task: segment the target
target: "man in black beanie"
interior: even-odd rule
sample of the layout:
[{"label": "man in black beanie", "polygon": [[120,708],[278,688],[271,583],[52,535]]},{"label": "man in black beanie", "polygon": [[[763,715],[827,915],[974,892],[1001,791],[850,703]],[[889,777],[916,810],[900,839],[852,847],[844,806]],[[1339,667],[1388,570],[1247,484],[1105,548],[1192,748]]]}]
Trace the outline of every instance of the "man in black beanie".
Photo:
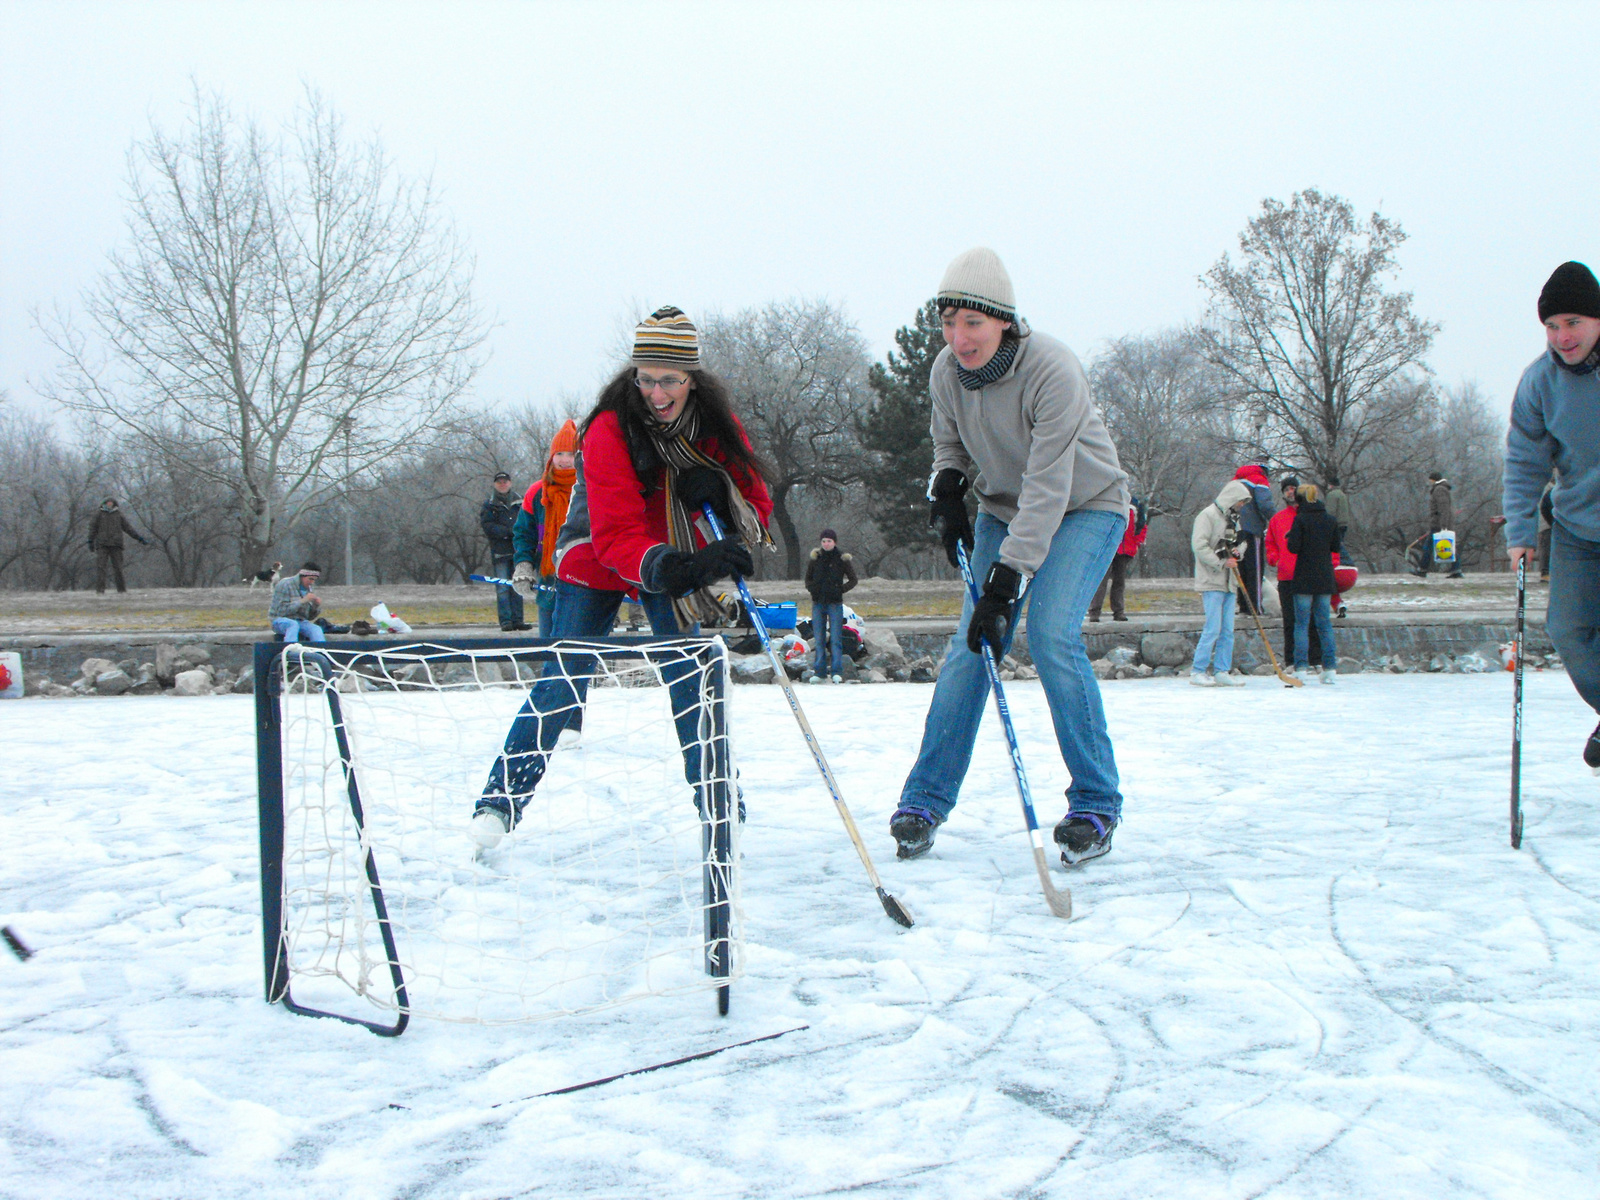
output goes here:
[{"label": "man in black beanie", "polygon": [[[1551,275],[1539,297],[1538,315],[1546,330],[1548,349],[1524,371],[1515,394],[1507,440],[1504,480],[1504,511],[1511,564],[1534,559],[1537,544],[1540,498],[1555,468],[1560,478],[1552,493],[1550,588],[1546,628],[1579,695],[1600,713],[1600,420],[1600,280],[1582,263],[1566,262]],[[1600,773],[1600,729],[1598,725],[1585,744],[1582,759]]]}]

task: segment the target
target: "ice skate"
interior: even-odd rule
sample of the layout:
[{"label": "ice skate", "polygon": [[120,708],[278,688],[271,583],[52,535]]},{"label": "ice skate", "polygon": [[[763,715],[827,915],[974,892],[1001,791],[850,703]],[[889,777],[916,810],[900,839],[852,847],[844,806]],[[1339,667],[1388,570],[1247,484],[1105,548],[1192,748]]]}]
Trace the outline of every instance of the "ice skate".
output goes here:
[{"label": "ice skate", "polygon": [[891,818],[890,831],[897,844],[897,857],[904,860],[921,857],[931,850],[935,832],[939,821],[930,810],[904,807],[897,810]]},{"label": "ice skate", "polygon": [[1600,775],[1600,724],[1595,729],[1590,735],[1585,744],[1582,755],[1584,763],[1596,773]]},{"label": "ice skate", "polygon": [[1054,840],[1061,848],[1062,863],[1067,866],[1072,866],[1103,855],[1109,851],[1116,821],[1100,814],[1085,812],[1073,813],[1069,812],[1054,829]]},{"label": "ice skate", "polygon": [[578,748],[581,744],[582,727],[569,726],[561,731],[557,738],[556,749],[561,750],[569,750]]},{"label": "ice skate", "polygon": [[470,827],[471,835],[480,849],[487,851],[495,848],[509,831],[506,815],[502,810],[493,807],[481,806],[474,812]]}]

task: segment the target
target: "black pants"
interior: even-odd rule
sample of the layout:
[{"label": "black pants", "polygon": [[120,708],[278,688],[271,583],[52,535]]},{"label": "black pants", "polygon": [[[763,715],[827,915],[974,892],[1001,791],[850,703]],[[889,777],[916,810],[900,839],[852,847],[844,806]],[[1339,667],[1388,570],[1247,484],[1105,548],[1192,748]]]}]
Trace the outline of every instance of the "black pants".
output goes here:
[{"label": "black pants", "polygon": [[1260,535],[1246,534],[1244,552],[1240,557],[1238,571],[1246,590],[1237,590],[1237,612],[1249,613],[1249,605],[1253,604],[1257,614],[1261,611],[1263,572],[1262,539]]},{"label": "black pants", "polygon": [[117,592],[123,593],[127,591],[122,564],[123,547],[96,547],[96,593],[104,593],[106,589],[108,564],[113,575]]},{"label": "black pants", "polygon": [[[1286,666],[1294,663],[1295,606],[1292,581],[1280,581],[1276,584],[1283,616],[1284,652]],[[1323,663],[1319,635],[1314,621],[1309,627],[1308,665],[1318,667]]]},{"label": "black pants", "polygon": [[1102,612],[1103,604],[1109,588],[1110,603],[1114,617],[1125,617],[1125,586],[1128,568],[1135,556],[1118,553],[1114,557],[1106,576],[1102,579],[1088,610],[1091,618],[1098,619]]}]

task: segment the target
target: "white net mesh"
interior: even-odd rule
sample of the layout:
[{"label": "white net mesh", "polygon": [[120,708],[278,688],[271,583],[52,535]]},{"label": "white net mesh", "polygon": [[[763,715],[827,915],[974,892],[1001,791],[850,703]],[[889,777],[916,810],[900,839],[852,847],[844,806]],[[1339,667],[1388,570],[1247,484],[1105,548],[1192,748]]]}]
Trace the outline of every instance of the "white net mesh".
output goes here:
[{"label": "white net mesh", "polygon": [[[560,642],[557,677],[535,685],[551,658],[549,649],[420,645],[385,651],[288,647],[281,710],[283,810],[282,960],[296,1004],[361,1017],[363,1007],[452,1020],[502,1024],[594,1010],[642,997],[717,987],[742,969],[734,819],[733,767],[722,715],[726,657],[720,640],[684,639],[648,645]],[[493,768],[492,799],[520,804],[520,820],[498,847],[480,852],[470,833],[471,818]],[[403,998],[394,984],[374,892],[380,889],[404,986]],[[505,745],[514,721],[525,736],[508,772]],[[574,746],[554,734],[581,711],[581,736]],[[588,685],[581,705],[569,681]]]}]

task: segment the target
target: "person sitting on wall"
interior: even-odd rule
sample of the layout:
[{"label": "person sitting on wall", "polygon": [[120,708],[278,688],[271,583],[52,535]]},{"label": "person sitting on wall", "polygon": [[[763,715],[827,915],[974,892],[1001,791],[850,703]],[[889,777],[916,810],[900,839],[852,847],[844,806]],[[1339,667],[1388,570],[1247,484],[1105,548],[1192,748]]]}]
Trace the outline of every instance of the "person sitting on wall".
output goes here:
[{"label": "person sitting on wall", "polygon": [[306,561],[296,575],[282,579],[274,586],[269,609],[269,619],[274,633],[287,643],[298,643],[302,637],[313,643],[322,643],[326,640],[324,630],[315,622],[320,612],[320,599],[313,589],[321,573],[316,562]]}]

